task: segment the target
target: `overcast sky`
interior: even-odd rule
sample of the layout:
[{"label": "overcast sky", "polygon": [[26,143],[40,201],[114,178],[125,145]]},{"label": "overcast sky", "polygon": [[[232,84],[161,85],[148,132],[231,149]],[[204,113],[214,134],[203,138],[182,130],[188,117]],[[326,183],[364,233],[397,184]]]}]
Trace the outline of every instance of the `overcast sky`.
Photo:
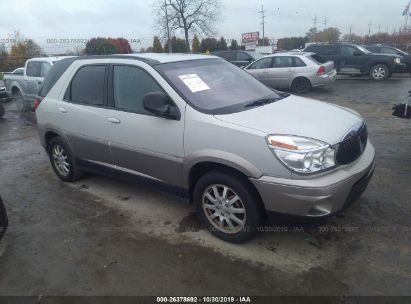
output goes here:
[{"label": "overcast sky", "polygon": [[[157,34],[154,25],[153,4],[156,0],[5,0],[0,0],[0,39],[4,39],[15,30],[20,30],[25,37],[32,38],[48,52],[52,52],[59,48],[66,48],[66,45],[53,44],[47,39],[56,38],[66,38],[70,39],[89,38],[97,36],[108,37],[122,37],[133,41],[141,38],[142,44],[132,43],[133,48],[147,47],[151,44],[153,35]],[[402,13],[408,0],[313,0],[309,1],[297,0],[259,0],[255,1],[235,0],[221,0],[222,11],[222,20],[216,27],[218,36],[222,35],[227,38],[234,38],[239,40],[242,32],[261,31],[259,12],[264,4],[266,19],[266,26],[265,33],[267,37],[276,39],[287,36],[303,36],[314,23],[313,18],[317,15],[317,25],[320,29],[324,27],[323,20],[327,17],[327,26],[337,26],[344,33],[348,33],[351,25],[354,33],[361,34],[368,34],[368,23],[372,23],[371,32],[378,32],[380,26],[382,31],[398,29],[404,22]]]}]

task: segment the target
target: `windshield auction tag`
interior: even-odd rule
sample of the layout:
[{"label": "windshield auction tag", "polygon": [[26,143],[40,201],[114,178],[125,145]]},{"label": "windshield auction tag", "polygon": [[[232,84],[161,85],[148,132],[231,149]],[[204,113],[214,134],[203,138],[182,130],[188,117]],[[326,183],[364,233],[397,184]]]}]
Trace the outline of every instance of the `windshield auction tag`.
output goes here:
[{"label": "windshield auction tag", "polygon": [[184,75],[180,75],[179,77],[185,84],[193,93],[202,91],[206,90],[210,90],[210,87],[196,74],[188,74]]}]

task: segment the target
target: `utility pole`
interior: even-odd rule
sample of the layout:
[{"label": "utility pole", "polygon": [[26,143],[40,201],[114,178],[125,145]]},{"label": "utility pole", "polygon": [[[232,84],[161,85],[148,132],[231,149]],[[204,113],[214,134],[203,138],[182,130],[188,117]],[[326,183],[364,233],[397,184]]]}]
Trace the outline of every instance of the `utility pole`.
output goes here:
[{"label": "utility pole", "polygon": [[379,33],[381,33],[381,25],[379,25]]},{"label": "utility pole", "polygon": [[327,17],[325,17],[323,22],[324,28],[325,30],[327,27]]},{"label": "utility pole", "polygon": [[265,22],[266,24],[265,19],[266,17],[264,13],[264,8],[262,4],[262,8],[261,11],[257,12],[260,13],[261,13],[261,17],[259,17],[263,20],[262,21],[260,25],[262,25],[263,40],[263,44],[264,46],[265,34]]},{"label": "utility pole", "polygon": [[350,32],[349,36],[350,38],[350,42],[352,42],[352,26],[350,26]]},{"label": "utility pole", "polygon": [[368,25],[369,29],[368,34],[370,37],[371,33],[371,27],[372,25],[371,20]]},{"label": "utility pole", "polygon": [[164,0],[164,5],[166,21],[166,25],[168,41],[168,53],[172,53],[172,45],[170,37],[169,23],[168,16],[167,5],[166,0]]},{"label": "utility pole", "polygon": [[314,24],[313,42],[314,40],[314,43],[316,39],[317,25],[317,17],[316,14],[313,20]]}]

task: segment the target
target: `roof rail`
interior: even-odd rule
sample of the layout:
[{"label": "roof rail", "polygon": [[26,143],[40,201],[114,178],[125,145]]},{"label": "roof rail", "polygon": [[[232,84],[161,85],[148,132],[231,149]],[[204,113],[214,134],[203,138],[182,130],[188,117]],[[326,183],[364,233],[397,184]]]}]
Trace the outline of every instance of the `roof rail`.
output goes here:
[{"label": "roof rail", "polygon": [[81,56],[62,59],[61,61],[74,61],[92,59],[132,59],[141,61],[146,63],[152,66],[155,65],[160,64],[160,62],[156,60],[128,54],[115,54],[111,55],[85,55]]}]

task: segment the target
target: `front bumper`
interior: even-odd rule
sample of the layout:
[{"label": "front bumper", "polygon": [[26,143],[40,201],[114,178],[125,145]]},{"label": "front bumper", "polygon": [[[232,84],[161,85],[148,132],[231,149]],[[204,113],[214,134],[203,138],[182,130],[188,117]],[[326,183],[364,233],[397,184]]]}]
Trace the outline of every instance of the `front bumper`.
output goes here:
[{"label": "front bumper", "polygon": [[408,72],[408,69],[406,64],[394,64],[393,67],[393,71],[391,72],[396,73],[401,73]]},{"label": "front bumper", "polygon": [[258,179],[250,179],[257,189],[264,203],[266,210],[274,212],[298,216],[311,217],[321,217],[330,215],[342,210],[360,197],[365,190],[372,176],[375,166],[375,150],[369,141],[367,147],[361,156],[355,163],[345,166],[339,168],[335,171],[317,178],[309,179],[288,179],[265,176]]}]

